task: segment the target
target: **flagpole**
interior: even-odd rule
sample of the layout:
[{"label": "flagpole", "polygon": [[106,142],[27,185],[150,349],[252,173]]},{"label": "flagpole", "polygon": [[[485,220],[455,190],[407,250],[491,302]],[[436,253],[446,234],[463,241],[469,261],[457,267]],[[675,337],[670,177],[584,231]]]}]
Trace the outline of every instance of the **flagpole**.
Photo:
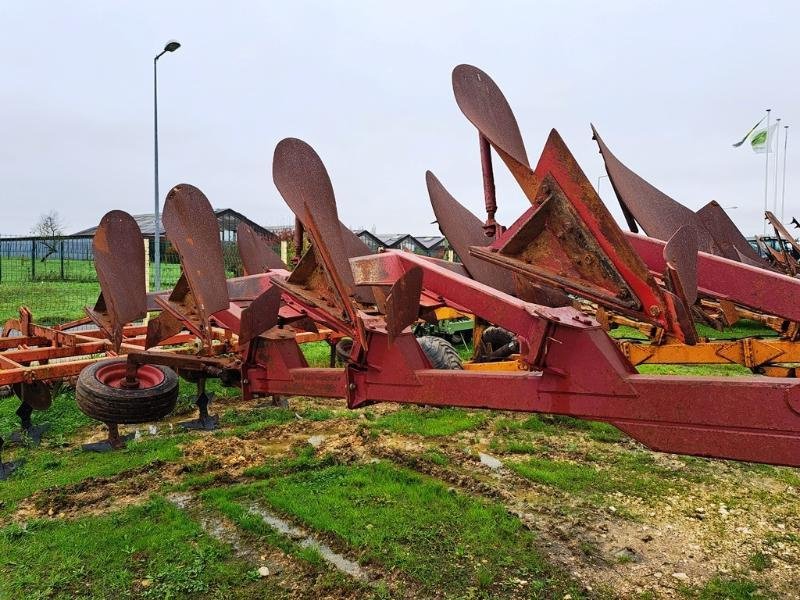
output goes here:
[{"label": "flagpole", "polygon": [[789,126],[787,124],[784,128],[784,146],[783,169],[782,189],[781,208],[781,219],[783,222],[784,216],[785,200],[786,178],[786,163],[787,157],[788,135],[788,130]]},{"label": "flagpole", "polygon": [[[767,127],[766,131],[767,137],[767,145],[765,155],[766,155],[765,162],[765,174],[764,197],[764,213],[766,213],[768,209],[768,178],[769,158],[769,140],[770,118],[771,109],[766,109],[767,115]],[[766,217],[764,217],[763,233],[766,235]]]},{"label": "flagpole", "polygon": [[[780,164],[779,161],[779,148],[780,126],[781,118],[776,118],[776,147],[775,170],[774,195],[773,204],[773,214],[777,214],[778,202],[778,173]],[[770,146],[769,133],[768,134],[768,151]]]}]

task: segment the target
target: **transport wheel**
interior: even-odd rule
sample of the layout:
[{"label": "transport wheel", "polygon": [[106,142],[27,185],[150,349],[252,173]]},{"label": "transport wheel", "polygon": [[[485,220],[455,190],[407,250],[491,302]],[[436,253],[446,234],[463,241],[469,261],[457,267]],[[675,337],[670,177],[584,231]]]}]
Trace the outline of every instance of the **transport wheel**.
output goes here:
[{"label": "transport wheel", "polygon": [[353,341],[349,338],[343,338],[338,341],[335,347],[335,354],[337,359],[343,364],[347,364],[350,360],[350,354],[352,350]]},{"label": "transport wheel", "polygon": [[122,386],[126,376],[127,360],[123,358],[115,358],[95,363],[87,367],[80,373],[76,386],[76,400],[81,411],[88,416],[105,423],[116,424],[133,424],[160,420],[174,409],[178,395],[178,378],[174,371],[164,366],[147,364],[139,366],[137,373],[139,388],[127,389]]},{"label": "transport wheel", "polygon": [[480,337],[480,345],[479,352],[480,358],[492,360],[501,360],[519,351],[519,345],[515,335],[511,332],[503,328],[494,326],[490,326],[485,329]]},{"label": "transport wheel", "polygon": [[456,349],[447,341],[441,338],[433,336],[423,336],[416,339],[434,369],[459,370],[463,368],[461,359]]}]

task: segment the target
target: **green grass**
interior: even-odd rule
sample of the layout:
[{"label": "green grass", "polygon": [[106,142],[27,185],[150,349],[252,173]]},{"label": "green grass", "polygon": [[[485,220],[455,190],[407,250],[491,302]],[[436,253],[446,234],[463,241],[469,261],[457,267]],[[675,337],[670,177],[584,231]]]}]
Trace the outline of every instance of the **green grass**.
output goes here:
[{"label": "green grass", "polygon": [[36,282],[14,283],[2,282],[0,286],[0,324],[8,319],[18,317],[19,306],[26,306],[31,309],[34,319],[38,323],[51,325],[85,317],[83,306],[94,306],[99,293],[99,284],[95,282]]},{"label": "green grass", "polygon": [[[744,337],[756,336],[763,337],[774,337],[778,335],[775,331],[757,322],[743,319],[738,322],[732,327],[718,331],[712,328],[702,324],[696,324],[696,329],[699,336],[710,340],[719,339],[736,339]],[[645,335],[638,330],[634,328],[626,326],[619,326],[609,331],[609,335],[613,338],[618,339],[623,339],[644,340],[648,339]]]},{"label": "green grass", "polygon": [[652,455],[646,452],[632,451],[625,451],[616,454],[587,457],[583,457],[581,462],[535,457],[519,462],[507,461],[505,465],[521,476],[538,483],[556,488],[564,492],[591,500],[602,500],[604,496],[616,492],[639,497],[645,500],[666,494],[679,485],[684,485],[703,480],[705,474],[686,470],[673,470],[658,465]]},{"label": "green grass", "polygon": [[496,434],[517,436],[529,434],[559,435],[566,430],[577,430],[586,431],[591,439],[604,442],[613,443],[621,441],[625,437],[618,429],[606,423],[591,421],[556,415],[533,415],[524,419],[506,418],[497,419],[494,424]]},{"label": "green grass", "polygon": [[87,517],[75,521],[39,520],[28,522],[26,526],[10,525],[0,529],[0,598],[96,599],[137,597],[142,598],[237,598],[269,596],[275,584],[267,580],[254,581],[248,565],[234,558],[228,547],[210,538],[185,514],[161,498],[153,498],[144,505],[134,506],[108,515]]},{"label": "green grass", "polygon": [[637,366],[637,370],[642,374],[661,375],[703,376],[735,376],[752,375],[751,371],[743,366],[734,364],[722,365],[678,365],[645,364]]},{"label": "green grass", "polygon": [[679,589],[683,596],[698,600],[738,600],[765,599],[776,598],[773,594],[753,581],[745,578],[726,578],[714,577],[701,587]]},{"label": "green grass", "polygon": [[260,431],[267,428],[295,421],[299,418],[314,421],[322,421],[335,417],[334,411],[325,409],[315,409],[302,411],[273,407],[268,407],[246,411],[228,410],[222,416],[222,423],[227,426],[233,425],[233,427],[220,432],[216,435],[227,436],[242,436],[252,432]]},{"label": "green grass", "polygon": [[574,585],[542,558],[533,535],[501,505],[450,491],[442,483],[389,463],[381,462],[367,465],[352,466],[334,465],[275,476],[267,480],[234,489],[221,489],[206,493],[217,500],[265,502],[316,530],[333,535],[359,556],[362,563],[374,562],[406,574],[425,588],[455,597],[501,597],[516,586],[514,578],[529,580],[529,597],[560,597],[567,591],[575,598],[582,596]]},{"label": "green grass", "polygon": [[404,407],[397,411],[381,416],[373,422],[372,427],[376,430],[387,431],[404,434],[411,434],[429,437],[449,436],[459,432],[474,429],[482,425],[488,417],[486,413],[471,413],[463,410],[451,408],[440,408],[426,409],[413,407]]},{"label": "green grass", "polygon": [[324,341],[301,344],[300,347],[310,367],[328,367],[330,359],[330,345]]},{"label": "green grass", "polygon": [[37,449],[23,449],[17,454],[26,460],[25,464],[0,485],[0,514],[11,512],[19,501],[40,490],[61,487],[76,483],[91,477],[107,477],[159,461],[171,462],[182,456],[177,444],[185,440],[186,435],[175,435],[161,438],[130,442],[125,449],[106,453],[96,453],[84,452],[78,448],[67,451],[59,451],[41,448]]}]

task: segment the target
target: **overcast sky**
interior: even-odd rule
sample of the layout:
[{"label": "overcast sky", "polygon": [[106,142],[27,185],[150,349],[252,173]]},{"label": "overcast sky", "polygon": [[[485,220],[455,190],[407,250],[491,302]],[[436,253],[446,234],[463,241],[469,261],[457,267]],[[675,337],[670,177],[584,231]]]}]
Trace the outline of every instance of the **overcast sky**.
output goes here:
[{"label": "overcast sky", "polygon": [[[689,2],[249,2],[25,2],[0,3],[0,202],[0,234],[26,234],[42,212],[58,209],[69,233],[96,224],[106,211],[116,207],[135,214],[153,211],[152,58],[171,37],[183,47],[159,60],[160,175],[162,198],[175,183],[188,182],[202,188],[216,208],[230,207],[267,226],[291,223],[290,214],[271,181],[271,160],[275,144],[287,135],[304,139],[317,150],[330,171],[342,220],[352,227],[374,228],[378,232],[435,233],[423,172],[430,168],[457,199],[484,218],[476,129],[462,116],[453,98],[449,74],[455,65],[469,62],[488,72],[503,90],[517,116],[531,160],[535,162],[550,128],[557,128],[593,183],[604,171],[588,125],[592,121],[616,156],[653,184],[694,210],[714,198],[726,207],[745,234],[762,231],[764,156],[730,146],[770,107],[790,125],[787,216],[800,213],[800,83],[797,79],[799,3]],[[507,225],[529,205],[498,160],[498,220]],[[601,195],[621,223],[620,212],[607,179],[601,182]]]}]

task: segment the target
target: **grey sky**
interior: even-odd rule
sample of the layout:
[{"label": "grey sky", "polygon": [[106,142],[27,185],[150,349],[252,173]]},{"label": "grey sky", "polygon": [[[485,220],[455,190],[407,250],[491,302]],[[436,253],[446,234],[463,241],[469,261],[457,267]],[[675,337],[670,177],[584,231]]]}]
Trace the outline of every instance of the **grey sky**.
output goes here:
[{"label": "grey sky", "polygon": [[[800,121],[794,120],[800,94],[797,74],[799,5],[795,3],[695,2],[226,2],[4,2],[0,7],[0,52],[3,81],[0,91],[0,234],[26,234],[40,213],[57,208],[73,231],[96,224],[104,212],[115,207],[134,213],[152,212],[152,56],[172,37],[184,47],[159,61],[161,196],[174,184],[187,181],[203,189],[215,207],[231,207],[266,225],[290,223],[290,216],[271,180],[272,151],[282,137],[300,137],[316,148],[330,171],[343,222],[384,232],[436,233],[424,183],[424,170],[431,169],[456,198],[483,217],[477,134],[455,105],[449,78],[454,65],[467,62],[486,70],[505,92],[518,118],[531,159],[535,161],[550,128],[557,128],[593,183],[604,170],[588,127],[591,120],[620,159],[662,190],[695,210],[712,199],[740,207],[730,213],[745,233],[761,232],[764,156],[730,146],[770,107],[790,125],[787,215],[799,214]],[[508,225],[528,205],[498,160],[499,220]],[[609,183],[603,180],[600,194],[622,223]]]}]

